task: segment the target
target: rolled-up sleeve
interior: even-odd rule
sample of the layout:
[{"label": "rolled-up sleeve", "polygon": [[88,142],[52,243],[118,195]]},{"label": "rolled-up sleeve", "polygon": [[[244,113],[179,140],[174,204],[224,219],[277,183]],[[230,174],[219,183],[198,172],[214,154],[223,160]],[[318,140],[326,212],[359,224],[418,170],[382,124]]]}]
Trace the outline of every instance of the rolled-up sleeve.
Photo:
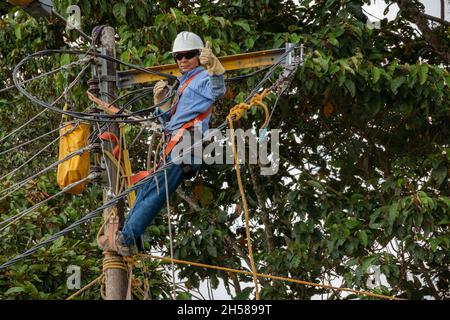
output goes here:
[{"label": "rolled-up sleeve", "polygon": [[[185,74],[184,74],[180,80],[180,85],[184,85],[185,82],[197,72],[198,73],[186,87],[181,95],[177,106],[176,113],[169,117],[163,118],[167,123],[165,129],[172,132],[178,129],[186,123],[194,119],[199,115],[209,110],[214,102],[215,102],[225,94],[226,90],[224,75],[209,75],[205,69],[201,66]],[[209,115],[204,119],[202,121],[204,130],[208,129],[208,125],[211,115]]]},{"label": "rolled-up sleeve", "polygon": [[212,101],[213,102],[221,98],[226,92],[226,88],[224,78],[224,74],[220,75],[210,75],[200,80],[196,89],[197,93]]}]

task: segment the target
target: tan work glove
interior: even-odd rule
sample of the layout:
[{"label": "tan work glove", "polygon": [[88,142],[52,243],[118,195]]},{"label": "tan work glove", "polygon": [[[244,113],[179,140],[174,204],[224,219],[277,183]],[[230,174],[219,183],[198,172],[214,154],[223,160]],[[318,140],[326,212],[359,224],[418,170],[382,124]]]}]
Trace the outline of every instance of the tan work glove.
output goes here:
[{"label": "tan work glove", "polygon": [[[153,97],[154,103],[155,105],[161,102],[165,97],[168,91],[168,83],[167,81],[159,80],[155,85],[153,91]],[[164,112],[167,112],[170,106],[170,100],[163,104],[158,107]]]},{"label": "tan work glove", "polygon": [[201,53],[199,59],[200,59],[200,63],[206,67],[209,74],[212,75],[221,75],[225,73],[225,69],[222,65],[218,59],[213,53],[209,41],[207,41],[204,48],[201,49]]}]

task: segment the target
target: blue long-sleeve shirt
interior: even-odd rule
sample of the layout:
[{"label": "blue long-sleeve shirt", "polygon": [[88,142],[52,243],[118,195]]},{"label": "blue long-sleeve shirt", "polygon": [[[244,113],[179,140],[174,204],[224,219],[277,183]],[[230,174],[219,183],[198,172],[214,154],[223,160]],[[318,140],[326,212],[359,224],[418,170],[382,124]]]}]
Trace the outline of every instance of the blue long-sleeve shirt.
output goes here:
[{"label": "blue long-sleeve shirt", "polygon": [[[181,127],[187,122],[193,119],[200,114],[207,111],[211,105],[225,94],[226,90],[224,79],[224,75],[211,75],[201,66],[189,71],[178,78],[180,82],[179,89],[180,90],[184,83],[194,74],[199,72],[184,90],[179,99],[175,114],[170,116],[171,111],[164,113],[158,108],[156,111],[156,115],[160,115],[160,119],[164,126],[165,131],[173,133]],[[202,132],[205,132],[209,127],[210,113],[202,122]]]}]

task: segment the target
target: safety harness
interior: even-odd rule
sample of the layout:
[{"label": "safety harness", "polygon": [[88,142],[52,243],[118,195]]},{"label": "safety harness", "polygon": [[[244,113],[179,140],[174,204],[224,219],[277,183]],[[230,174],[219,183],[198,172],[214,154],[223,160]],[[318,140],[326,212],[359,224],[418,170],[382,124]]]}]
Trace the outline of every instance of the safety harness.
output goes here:
[{"label": "safety harness", "polygon": [[[203,121],[212,111],[212,104],[208,109],[208,110],[198,115],[193,119],[185,123],[182,127],[177,130],[176,134],[171,137],[163,151],[163,159],[167,157],[171,152],[176,145],[181,139],[185,131],[192,127],[197,123]],[[171,116],[175,114],[179,100],[187,85],[202,71],[198,71],[189,77],[178,92],[173,101],[172,106]],[[148,171],[140,171],[135,174],[131,177],[131,183],[134,184],[143,179],[152,173],[153,173],[156,168],[158,168],[161,163],[161,160],[155,168]]]}]

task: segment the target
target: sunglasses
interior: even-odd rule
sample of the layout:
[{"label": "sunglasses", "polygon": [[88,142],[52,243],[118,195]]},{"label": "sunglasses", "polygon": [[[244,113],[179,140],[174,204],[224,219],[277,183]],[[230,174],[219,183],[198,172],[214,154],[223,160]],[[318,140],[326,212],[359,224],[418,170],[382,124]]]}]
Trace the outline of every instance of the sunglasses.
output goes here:
[{"label": "sunglasses", "polygon": [[177,60],[179,61],[183,59],[184,56],[187,59],[192,59],[194,57],[199,55],[199,50],[192,50],[194,51],[189,51],[185,53],[177,53],[173,54],[173,57]]}]

